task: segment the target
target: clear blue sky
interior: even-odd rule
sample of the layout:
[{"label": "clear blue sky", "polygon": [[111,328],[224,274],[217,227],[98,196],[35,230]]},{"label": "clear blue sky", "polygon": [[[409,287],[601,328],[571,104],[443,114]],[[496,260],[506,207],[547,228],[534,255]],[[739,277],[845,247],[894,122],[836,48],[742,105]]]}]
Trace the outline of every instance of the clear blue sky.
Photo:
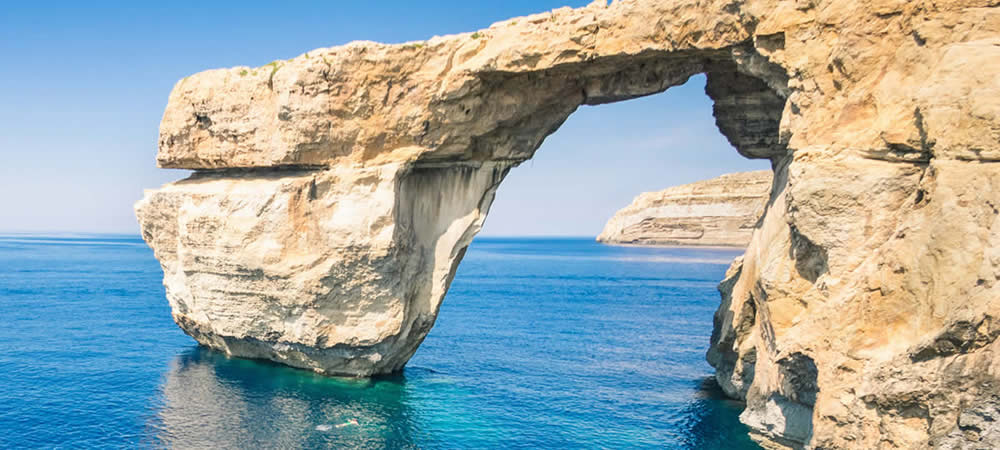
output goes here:
[{"label": "clear blue sky", "polygon": [[[298,55],[307,50],[359,40],[401,42],[487,27],[495,21],[564,6],[584,6],[588,1],[509,0],[489,2],[450,1],[310,2],[7,2],[0,19],[0,231],[42,232],[59,231],[136,233],[132,207],[143,191],[185,176],[187,172],[155,168],[157,126],[174,81],[201,70],[239,65],[257,65]],[[535,158],[514,170],[501,188],[483,234],[493,235],[595,235],[614,211],[624,206],[637,194],[728,172],[769,167],[764,162],[741,159],[714,127],[702,76],[663,94],[616,104],[581,108],[544,144]]]}]

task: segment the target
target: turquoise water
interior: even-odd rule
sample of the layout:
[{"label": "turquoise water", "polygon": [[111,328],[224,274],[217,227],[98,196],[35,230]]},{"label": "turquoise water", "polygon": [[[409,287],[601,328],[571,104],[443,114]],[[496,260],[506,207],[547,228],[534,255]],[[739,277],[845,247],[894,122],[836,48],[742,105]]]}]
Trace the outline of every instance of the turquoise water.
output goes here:
[{"label": "turquoise water", "polygon": [[720,396],[704,358],[718,296],[715,288],[736,250],[601,246],[587,239],[477,239],[470,248],[443,305],[436,326],[403,373],[374,380],[331,379],[269,363],[234,359],[198,347],[172,323],[161,284],[161,271],[150,250],[135,236],[0,236],[0,448],[43,447],[305,448],[310,447],[409,448],[586,447],[617,448],[755,448],[737,418],[741,406]]}]

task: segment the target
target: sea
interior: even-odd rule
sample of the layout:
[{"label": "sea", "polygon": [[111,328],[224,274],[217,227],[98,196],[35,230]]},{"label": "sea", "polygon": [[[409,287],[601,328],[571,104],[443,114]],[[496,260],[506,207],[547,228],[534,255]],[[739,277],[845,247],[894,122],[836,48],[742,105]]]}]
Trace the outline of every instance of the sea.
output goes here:
[{"label": "sea", "polygon": [[716,287],[731,260],[741,252],[729,249],[608,246],[589,239],[478,238],[472,243],[446,297],[433,330],[402,373],[373,379],[332,378],[267,362],[234,358],[196,345],[172,321],[162,285],[162,272],[151,251],[137,235],[23,235],[0,235],[0,448],[192,448],[205,449],[311,448],[591,448],[757,449],[738,418],[743,405],[722,395],[704,358],[719,297]]}]

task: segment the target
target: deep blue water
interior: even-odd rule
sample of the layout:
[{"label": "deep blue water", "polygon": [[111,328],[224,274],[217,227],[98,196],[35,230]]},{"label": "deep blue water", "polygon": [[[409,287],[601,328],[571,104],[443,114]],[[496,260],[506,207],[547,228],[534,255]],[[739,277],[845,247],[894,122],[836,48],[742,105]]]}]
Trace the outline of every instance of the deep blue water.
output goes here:
[{"label": "deep blue water", "polygon": [[138,236],[0,236],[0,448],[45,447],[303,448],[308,447],[416,448],[578,447],[755,448],[737,418],[741,405],[723,398],[710,378],[712,371],[704,360],[718,296],[715,288],[736,250],[603,246],[584,239],[477,239],[470,248],[443,305],[436,325],[403,374],[374,380],[333,379],[264,362],[233,359],[198,347],[173,324],[164,296],[159,265]]}]

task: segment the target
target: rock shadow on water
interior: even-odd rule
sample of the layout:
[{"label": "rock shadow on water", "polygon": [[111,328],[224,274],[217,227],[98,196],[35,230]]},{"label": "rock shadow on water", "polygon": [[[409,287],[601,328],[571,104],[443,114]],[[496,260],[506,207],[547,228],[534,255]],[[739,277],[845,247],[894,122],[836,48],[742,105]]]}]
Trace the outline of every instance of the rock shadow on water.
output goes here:
[{"label": "rock shadow on water", "polygon": [[345,446],[371,448],[415,448],[415,416],[404,375],[366,379],[332,378],[267,362],[230,358],[221,353],[201,347],[194,347],[180,354],[170,363],[159,388],[158,397],[147,423],[145,444],[155,447],[191,448],[341,448]]},{"label": "rock shadow on water", "polygon": [[684,444],[684,448],[693,449],[726,449],[737,450],[762,448],[749,437],[749,428],[739,421],[739,415],[745,406],[743,402],[732,399],[726,396],[714,377],[707,377],[696,381],[694,399],[684,409],[682,414],[685,419],[680,439]]}]

